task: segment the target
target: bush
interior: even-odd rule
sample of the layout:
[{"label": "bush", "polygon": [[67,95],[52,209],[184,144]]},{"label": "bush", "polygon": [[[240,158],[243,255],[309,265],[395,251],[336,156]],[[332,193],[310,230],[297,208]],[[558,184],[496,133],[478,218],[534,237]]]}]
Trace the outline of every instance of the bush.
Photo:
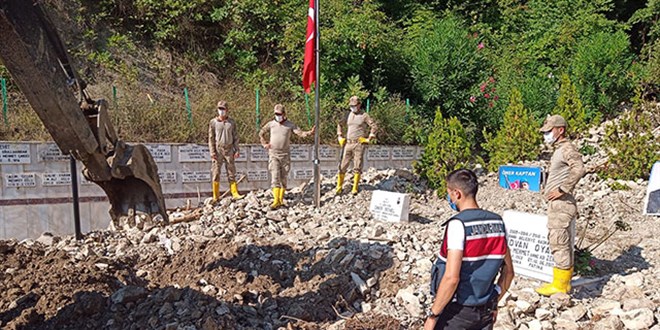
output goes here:
[{"label": "bush", "polygon": [[607,178],[627,180],[635,180],[640,178],[647,179],[649,178],[651,168],[656,161],[660,160],[660,141],[654,137],[652,133],[653,127],[648,113],[636,108],[627,113],[616,123],[607,126],[604,144],[608,151],[609,161],[605,168],[601,170],[601,174]]},{"label": "bush", "polygon": [[587,129],[586,114],[581,102],[575,86],[572,83],[568,75],[569,74],[562,74],[559,95],[556,106],[553,113],[561,115],[568,123],[567,133],[569,137],[576,138],[582,134]]},{"label": "bush", "polygon": [[421,159],[414,164],[415,171],[423,178],[427,180],[432,188],[437,189],[438,196],[442,198],[445,193],[446,185],[445,178],[452,171],[461,168],[465,168],[476,160],[472,152],[472,145],[468,139],[467,135],[464,128],[456,117],[452,117],[447,119],[443,118],[442,113],[439,108],[437,108],[432,130],[430,134]]},{"label": "bush", "polygon": [[519,90],[514,89],[511,94],[509,105],[504,115],[504,121],[502,126],[495,137],[488,133],[484,132],[487,141],[483,146],[488,153],[490,158],[488,166],[488,170],[496,171],[500,165],[525,160],[532,160],[537,158],[539,153],[540,134],[537,129],[538,125],[529,112],[522,104],[522,97]]}]

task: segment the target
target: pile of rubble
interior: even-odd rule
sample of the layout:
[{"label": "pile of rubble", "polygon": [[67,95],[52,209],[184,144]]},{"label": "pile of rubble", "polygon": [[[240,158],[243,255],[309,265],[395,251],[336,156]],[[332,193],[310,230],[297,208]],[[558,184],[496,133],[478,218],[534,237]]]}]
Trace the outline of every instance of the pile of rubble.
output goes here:
[{"label": "pile of rubble", "polygon": [[[69,237],[43,236],[36,240],[0,242],[0,328],[82,329],[405,329],[421,327],[424,313],[433,299],[429,294],[430,269],[439,248],[443,229],[440,224],[453,213],[444,199],[439,198],[411,173],[404,170],[368,171],[364,176],[361,194],[334,196],[332,179],[322,181],[322,207],[316,210],[311,204],[312,194],[309,184],[294,188],[285,198],[288,207],[273,211],[269,209],[270,195],[265,191],[250,192],[243,201],[224,199],[214,206],[203,206],[197,219],[164,226],[145,224],[140,228],[89,233],[81,242]],[[646,181],[623,182],[630,190],[614,190],[594,174],[589,174],[579,184],[576,195],[579,203],[578,233],[586,229],[585,243],[597,241],[615,221],[626,221],[633,230],[616,233],[594,253],[597,273],[592,281],[574,289],[572,296],[556,295],[551,298],[540,297],[533,290],[538,281],[517,277],[506,299],[502,301],[497,324],[498,329],[660,329],[660,268],[657,264],[660,259],[660,219],[641,215]],[[482,207],[498,212],[510,209],[540,214],[545,213],[546,203],[540,194],[527,191],[505,191],[498,187],[496,174],[481,174],[479,200]],[[368,211],[371,193],[375,188],[411,194],[411,221],[407,223],[375,222]],[[171,214],[174,220],[186,214],[182,211]]]}]

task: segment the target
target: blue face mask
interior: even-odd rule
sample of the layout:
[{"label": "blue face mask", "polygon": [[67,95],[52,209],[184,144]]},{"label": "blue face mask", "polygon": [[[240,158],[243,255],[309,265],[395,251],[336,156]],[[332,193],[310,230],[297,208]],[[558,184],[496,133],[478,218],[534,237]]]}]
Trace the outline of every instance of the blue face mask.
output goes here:
[{"label": "blue face mask", "polygon": [[457,205],[451,201],[451,199],[449,193],[447,193],[447,198],[446,198],[448,202],[451,209],[455,211],[459,211]]}]

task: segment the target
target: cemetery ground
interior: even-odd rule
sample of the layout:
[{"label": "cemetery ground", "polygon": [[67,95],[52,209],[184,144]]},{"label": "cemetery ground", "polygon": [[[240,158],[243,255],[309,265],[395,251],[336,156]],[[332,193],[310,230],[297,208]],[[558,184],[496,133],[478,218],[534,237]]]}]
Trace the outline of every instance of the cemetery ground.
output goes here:
[{"label": "cemetery ground", "polygon": [[[289,207],[274,211],[268,210],[269,196],[268,191],[253,191],[242,201],[222,200],[216,207],[206,206],[200,219],[157,228],[146,224],[139,228],[88,233],[84,240],[46,235],[34,240],[0,242],[0,327],[10,329],[412,329],[421,328],[423,315],[431,301],[428,288],[431,265],[438,251],[442,235],[441,223],[453,213],[444,199],[440,199],[411,173],[404,170],[369,171],[364,176],[363,191],[357,196],[334,196],[332,177],[322,183],[322,207],[317,211],[311,206],[312,192],[304,186],[293,188],[286,198]],[[575,288],[570,296],[539,297],[532,289],[540,282],[518,276],[500,309],[496,329],[660,329],[660,267],[659,218],[641,215],[646,182],[622,182],[629,190],[611,190],[611,182],[601,180],[594,174],[588,174],[577,187],[580,215],[577,224],[577,233],[587,232],[582,246],[598,241],[616,221],[626,221],[631,227],[631,231],[619,231],[593,252],[595,272],[584,285]],[[496,174],[481,174],[479,200],[482,207],[494,211],[514,210],[539,214],[545,213],[546,203],[540,194],[527,191],[505,191],[498,186]],[[409,223],[387,223],[373,220],[368,210],[371,194],[376,189],[411,193],[411,210]]]}]

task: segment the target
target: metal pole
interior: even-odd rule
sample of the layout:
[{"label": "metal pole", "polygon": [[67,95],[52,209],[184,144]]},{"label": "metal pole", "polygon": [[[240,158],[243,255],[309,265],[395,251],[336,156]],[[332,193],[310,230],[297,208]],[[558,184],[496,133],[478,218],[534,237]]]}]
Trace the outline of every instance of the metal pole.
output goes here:
[{"label": "metal pole", "polygon": [[2,112],[5,126],[6,125],[8,125],[7,110],[7,94],[6,79],[4,78],[0,78],[1,91],[2,95]]},{"label": "metal pole", "polygon": [[320,165],[319,156],[320,130],[320,62],[319,49],[320,51],[319,10],[319,4],[320,0],[315,0],[314,10],[315,32],[315,63],[316,61],[315,78],[315,132],[314,141],[315,144],[314,149],[314,181],[315,185],[314,198],[316,208],[320,208]]},{"label": "metal pole", "polygon": [[259,132],[261,127],[260,122],[260,93],[258,88],[257,88],[255,94],[256,92],[256,131]]},{"label": "metal pole", "polygon": [[73,207],[74,220],[75,236],[77,240],[80,240],[84,237],[82,237],[80,221],[79,198],[76,162],[74,156],[70,156],[70,169],[72,189]]}]

